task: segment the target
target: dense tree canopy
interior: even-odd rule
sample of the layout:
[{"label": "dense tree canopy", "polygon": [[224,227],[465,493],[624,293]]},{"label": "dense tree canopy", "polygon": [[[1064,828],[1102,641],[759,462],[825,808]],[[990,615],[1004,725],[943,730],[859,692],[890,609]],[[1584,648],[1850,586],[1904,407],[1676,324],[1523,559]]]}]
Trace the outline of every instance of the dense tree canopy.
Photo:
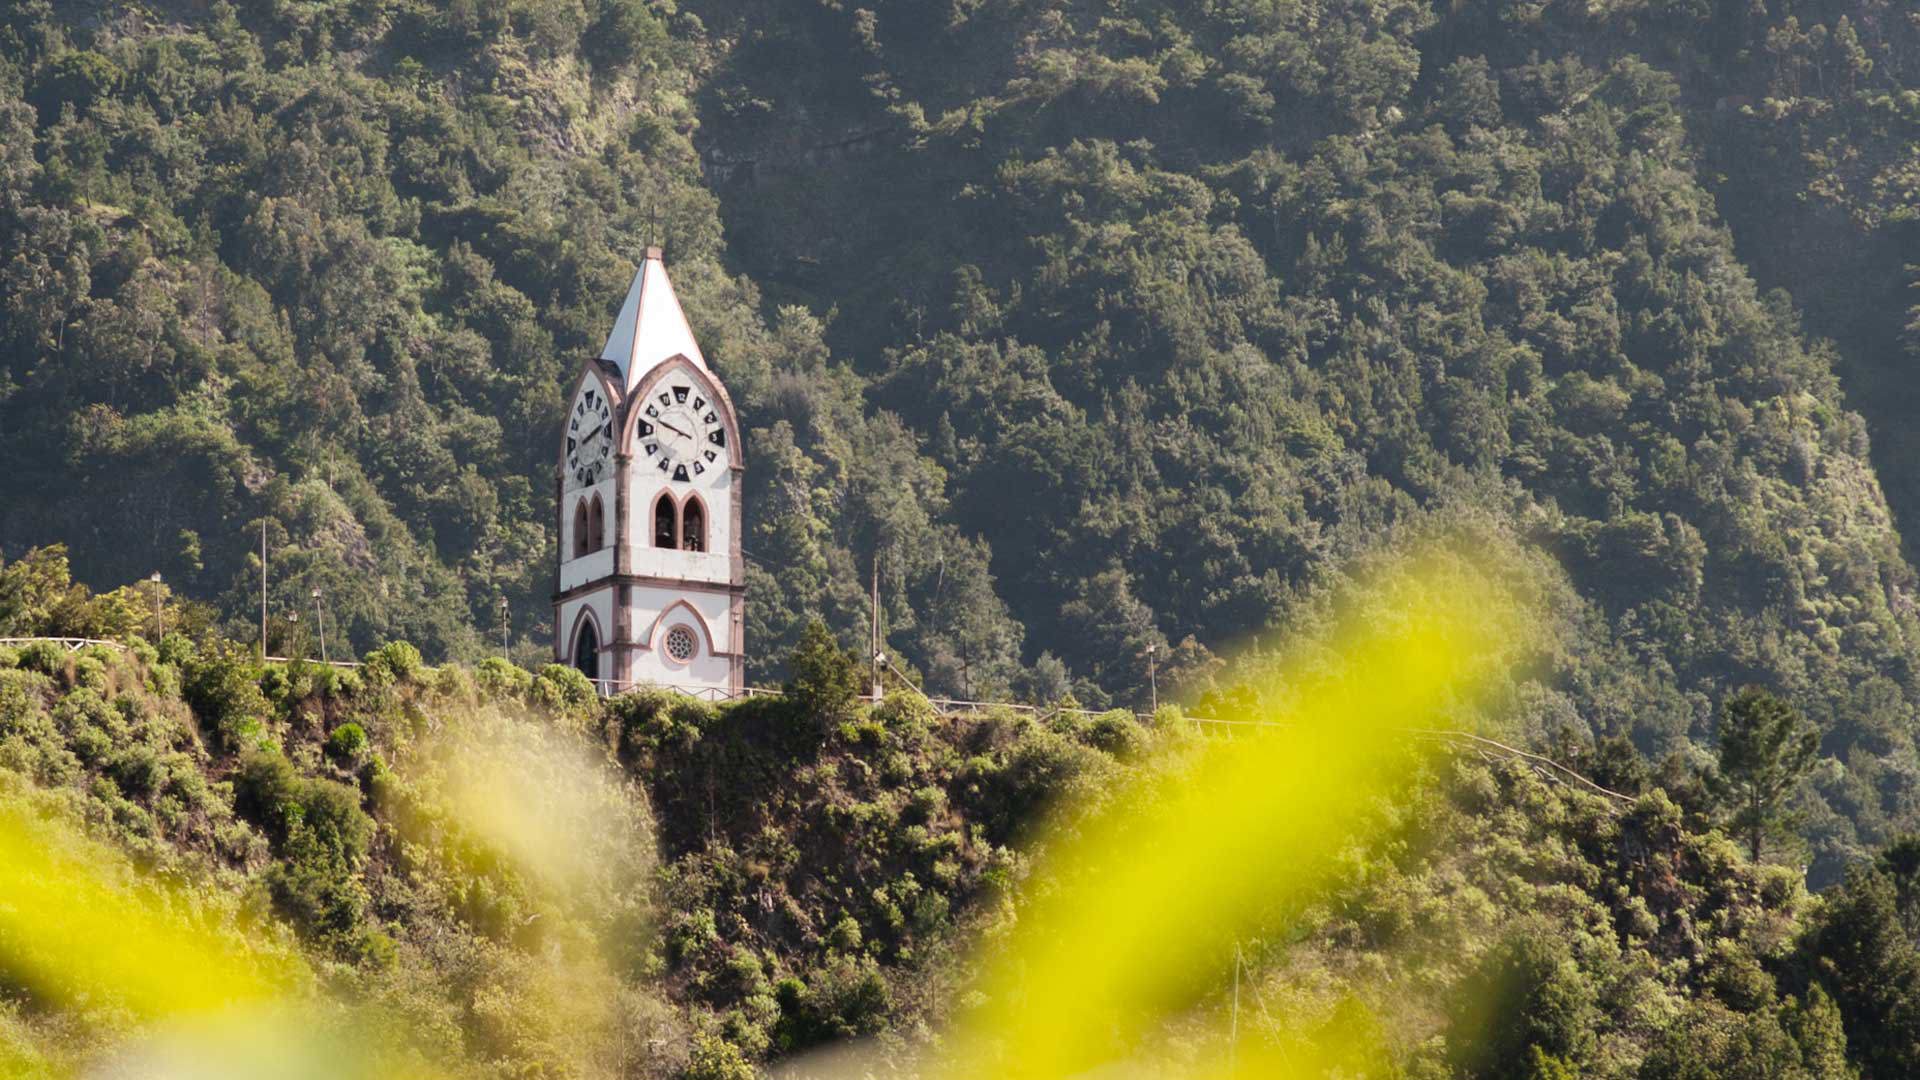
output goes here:
[{"label": "dense tree canopy", "polygon": [[1409,1],[771,4],[752,0],[519,0],[117,5],[29,0],[0,19],[0,552],[64,542],[81,578],[106,589],[161,571],[171,590],[210,605],[236,637],[256,623],[259,534],[273,566],[269,645],[311,643],[310,590],[320,588],[336,649],[404,635],[435,659],[481,655],[506,601],[518,652],[544,651],[553,541],[550,444],[568,379],[598,344],[642,246],[663,238],[694,327],[739,401],[748,431],[751,677],[770,684],[811,618],[857,642],[877,562],[889,648],[931,686],[954,694],[1143,702],[1152,666],[1165,692],[1204,695],[1225,655],[1284,632],[1302,600],[1378,546],[1440,525],[1551,552],[1573,588],[1524,700],[1535,735],[1630,739],[1651,758],[1690,754],[1710,737],[1716,701],[1749,682],[1781,694],[1823,733],[1803,808],[1821,883],[1920,816],[1914,580],[1895,522],[1913,503],[1898,386],[1915,215],[1920,32],[1892,0],[1423,4]]}]

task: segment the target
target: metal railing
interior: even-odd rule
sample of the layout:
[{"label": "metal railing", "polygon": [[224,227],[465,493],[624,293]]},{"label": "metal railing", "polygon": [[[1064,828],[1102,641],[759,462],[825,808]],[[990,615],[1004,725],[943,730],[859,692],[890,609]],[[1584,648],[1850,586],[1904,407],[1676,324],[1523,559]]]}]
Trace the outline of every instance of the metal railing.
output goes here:
[{"label": "metal railing", "polygon": [[54,643],[60,645],[70,652],[77,652],[87,647],[100,646],[122,651],[127,648],[123,643],[107,640],[73,637],[0,637],[0,646],[9,646],[28,645],[38,643]]},{"label": "metal railing", "polygon": [[[653,690],[674,692],[694,699],[716,703],[753,698],[778,698],[786,696],[784,690],[759,687],[729,688],[656,683],[633,680],[590,679],[602,698],[632,691]],[[927,695],[916,687],[909,688],[934,708],[937,714],[945,716],[968,712],[1005,711],[1028,714],[1043,719],[1061,715],[1096,717],[1115,710],[1103,710],[1012,702],[971,700]],[[1183,715],[1183,720],[1217,730],[1251,729],[1285,726],[1271,721],[1221,719]],[[857,700],[872,705],[882,699],[871,693],[855,695]],[[1144,724],[1156,722],[1151,713],[1132,712],[1133,717]]]}]

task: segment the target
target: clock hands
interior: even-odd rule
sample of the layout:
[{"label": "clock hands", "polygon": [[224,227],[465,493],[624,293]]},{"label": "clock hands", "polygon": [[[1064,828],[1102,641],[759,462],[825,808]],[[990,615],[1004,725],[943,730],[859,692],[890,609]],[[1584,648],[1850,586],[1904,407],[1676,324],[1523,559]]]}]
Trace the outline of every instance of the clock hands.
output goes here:
[{"label": "clock hands", "polygon": [[662,419],[659,422],[661,426],[665,427],[684,438],[691,439],[694,437]]}]

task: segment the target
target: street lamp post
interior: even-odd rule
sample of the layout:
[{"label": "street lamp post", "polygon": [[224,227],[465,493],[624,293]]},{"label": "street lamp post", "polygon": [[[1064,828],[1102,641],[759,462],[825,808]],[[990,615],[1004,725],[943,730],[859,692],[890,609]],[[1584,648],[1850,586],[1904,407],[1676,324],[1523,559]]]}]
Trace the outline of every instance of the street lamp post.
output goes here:
[{"label": "street lamp post", "polygon": [[314,587],[311,594],[315,604],[316,614],[316,631],[319,641],[319,647],[323,664],[328,663],[324,631],[324,621],[321,603],[321,589]]},{"label": "street lamp post", "polygon": [[1147,657],[1149,662],[1151,704],[1152,711],[1156,716],[1158,711],[1157,698],[1157,680],[1156,645],[1150,642],[1147,648]]}]

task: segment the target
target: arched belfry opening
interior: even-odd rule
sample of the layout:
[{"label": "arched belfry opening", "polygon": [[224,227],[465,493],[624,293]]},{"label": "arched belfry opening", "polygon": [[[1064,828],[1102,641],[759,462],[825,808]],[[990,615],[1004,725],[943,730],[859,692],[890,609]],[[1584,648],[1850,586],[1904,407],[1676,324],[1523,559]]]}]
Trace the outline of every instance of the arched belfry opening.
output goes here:
[{"label": "arched belfry opening", "polygon": [[583,499],[576,503],[573,519],[573,556],[577,558],[586,555],[591,551],[589,535],[590,525],[590,514],[587,501]]},{"label": "arched belfry opening", "polygon": [[666,493],[662,493],[655,503],[654,518],[654,543],[656,547],[667,548],[677,547],[676,536],[676,509],[672,497]]},{"label": "arched belfry opening", "polygon": [[706,548],[706,528],[704,507],[699,498],[693,497],[688,500],[682,512],[682,528],[681,549],[691,552],[704,552]]},{"label": "arched belfry opening", "polygon": [[604,505],[600,496],[596,493],[592,499],[588,517],[589,551],[597,551],[606,546],[604,512]]},{"label": "arched belfry opening", "polygon": [[598,636],[591,619],[582,619],[576,637],[573,653],[573,665],[591,680],[599,680],[599,645]]}]

